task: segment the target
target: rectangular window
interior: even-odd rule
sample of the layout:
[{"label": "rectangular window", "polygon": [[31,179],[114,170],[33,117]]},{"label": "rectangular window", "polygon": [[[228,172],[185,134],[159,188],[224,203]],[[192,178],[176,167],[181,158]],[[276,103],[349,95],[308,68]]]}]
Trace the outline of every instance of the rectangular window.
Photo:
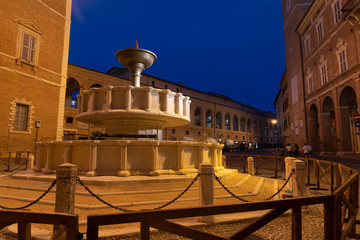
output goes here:
[{"label": "rectangular window", "polygon": [[169,86],[165,85],[165,89],[168,89],[168,87]]},{"label": "rectangular window", "polygon": [[346,50],[342,50],[339,54],[339,58],[340,68],[341,73],[345,72],[347,68],[346,60],[345,51]]},{"label": "rectangular window", "polygon": [[21,55],[21,59],[31,63],[34,63],[35,54],[35,50],[36,38],[33,36],[27,33],[23,32],[22,36]]},{"label": "rectangular window", "polygon": [[175,129],[172,129],[172,133],[174,134],[175,133]]},{"label": "rectangular window", "polygon": [[326,67],[325,65],[321,67],[321,73],[322,83],[324,86],[327,82],[327,74]]},{"label": "rectangular window", "polygon": [[68,123],[72,124],[73,122],[73,117],[66,117],[66,123]]},{"label": "rectangular window", "polygon": [[187,129],[186,131],[186,135],[189,135],[189,131]]},{"label": "rectangular window", "polygon": [[336,2],[333,7],[334,7],[334,11],[335,23],[339,22],[341,18],[341,13],[340,2],[339,0],[337,1]]},{"label": "rectangular window", "polygon": [[323,29],[322,22],[320,22],[317,26],[318,39],[319,43],[323,38]]},{"label": "rectangular window", "polygon": [[155,87],[155,83],[156,82],[152,81],[152,87]]},{"label": "rectangular window", "polygon": [[29,109],[29,105],[21,104],[17,103],[16,106],[16,113],[15,117],[14,130],[19,131],[27,131],[28,125],[28,119]]},{"label": "rectangular window", "polygon": [[314,89],[313,88],[313,79],[314,78],[310,77],[308,79],[309,90],[309,94],[311,94],[312,93]]},{"label": "rectangular window", "polygon": [[310,53],[310,40],[311,39],[307,38],[305,40],[305,51],[306,55],[309,55]]}]

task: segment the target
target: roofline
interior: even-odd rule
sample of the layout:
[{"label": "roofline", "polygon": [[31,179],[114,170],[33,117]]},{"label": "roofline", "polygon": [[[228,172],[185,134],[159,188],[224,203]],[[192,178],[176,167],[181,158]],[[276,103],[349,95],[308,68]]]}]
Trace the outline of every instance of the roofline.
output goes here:
[{"label": "roofline", "polygon": [[310,6],[308,10],[300,22],[296,29],[296,32],[301,35],[303,34],[306,29],[306,28],[311,21],[312,18],[316,13],[325,1],[326,0],[314,0],[312,4]]}]

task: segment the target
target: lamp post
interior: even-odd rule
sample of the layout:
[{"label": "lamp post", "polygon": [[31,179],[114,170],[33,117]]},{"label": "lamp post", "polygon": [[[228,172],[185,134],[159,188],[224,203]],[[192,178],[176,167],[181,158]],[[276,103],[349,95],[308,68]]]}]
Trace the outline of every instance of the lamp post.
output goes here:
[{"label": "lamp post", "polygon": [[273,123],[273,131],[274,141],[275,149],[277,146],[277,121],[278,120],[275,119],[271,120],[272,125]]}]

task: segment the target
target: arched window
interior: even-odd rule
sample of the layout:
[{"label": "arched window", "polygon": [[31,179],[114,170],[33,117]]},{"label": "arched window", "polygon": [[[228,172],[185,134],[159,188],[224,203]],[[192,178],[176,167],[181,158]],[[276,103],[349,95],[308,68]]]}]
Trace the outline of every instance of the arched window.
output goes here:
[{"label": "arched window", "polygon": [[216,128],[221,129],[222,129],[222,117],[220,112],[217,112],[216,115]]},{"label": "arched window", "polygon": [[225,130],[230,130],[231,129],[230,126],[230,120],[231,122],[230,117],[230,116],[231,115],[227,114],[225,116]]},{"label": "arched window", "polygon": [[233,119],[233,131],[239,131],[238,124],[238,120],[237,116],[234,116]]},{"label": "arched window", "polygon": [[90,86],[90,90],[92,88],[100,88],[104,87],[100,84],[97,83],[93,84]]},{"label": "arched window", "polygon": [[251,132],[251,119],[248,119],[247,122],[247,132]]},{"label": "arched window", "polygon": [[65,107],[73,108],[77,108],[77,96],[79,93],[80,88],[79,84],[76,79],[72,78],[68,78],[67,81],[66,92]]},{"label": "arched window", "polygon": [[268,124],[266,121],[264,128],[264,136],[267,136],[268,134]]},{"label": "arched window", "polygon": [[253,125],[254,133],[257,134],[258,133],[257,122],[258,121],[254,120]]},{"label": "arched window", "polygon": [[212,113],[209,109],[206,113],[206,127],[211,128],[212,128]]},{"label": "arched window", "polygon": [[244,117],[242,117],[240,123],[240,130],[241,132],[245,132],[245,121]]},{"label": "arched window", "polygon": [[195,125],[197,126],[201,126],[201,113],[200,108],[196,108],[195,111]]}]

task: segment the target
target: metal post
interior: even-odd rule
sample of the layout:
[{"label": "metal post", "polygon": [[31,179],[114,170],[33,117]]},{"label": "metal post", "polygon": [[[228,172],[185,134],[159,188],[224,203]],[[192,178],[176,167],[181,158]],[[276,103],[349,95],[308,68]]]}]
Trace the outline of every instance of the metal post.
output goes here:
[{"label": "metal post", "polygon": [[[200,202],[200,206],[212,206],[214,203],[214,180],[213,176],[214,172],[214,168],[212,164],[208,163],[201,163],[199,167],[200,179],[199,188]],[[212,215],[208,216],[204,216],[202,217],[202,221],[210,223],[214,223],[214,217],[215,216]]]},{"label": "metal post", "polygon": [[[63,164],[58,166],[56,174],[57,180],[56,195],[55,208],[55,212],[59,212],[73,214],[74,212],[75,194],[75,190],[77,170],[76,165],[68,163]],[[65,226],[61,225],[55,225],[53,232],[53,239],[66,240],[66,230]]]},{"label": "metal post", "polygon": [[7,172],[8,171],[10,171],[11,157],[11,151],[9,151],[8,162]]}]

